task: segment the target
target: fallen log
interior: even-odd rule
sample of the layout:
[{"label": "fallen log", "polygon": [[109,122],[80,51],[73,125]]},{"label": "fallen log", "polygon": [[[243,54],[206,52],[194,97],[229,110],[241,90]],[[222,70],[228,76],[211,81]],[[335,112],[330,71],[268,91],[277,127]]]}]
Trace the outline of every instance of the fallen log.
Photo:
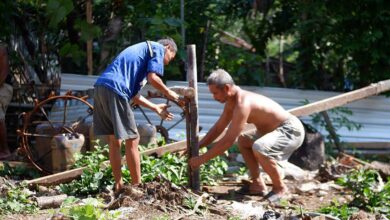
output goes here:
[{"label": "fallen log", "polygon": [[39,208],[42,209],[56,208],[60,207],[62,203],[68,196],[65,194],[59,194],[61,195],[50,196],[46,196],[36,197],[35,199]]}]

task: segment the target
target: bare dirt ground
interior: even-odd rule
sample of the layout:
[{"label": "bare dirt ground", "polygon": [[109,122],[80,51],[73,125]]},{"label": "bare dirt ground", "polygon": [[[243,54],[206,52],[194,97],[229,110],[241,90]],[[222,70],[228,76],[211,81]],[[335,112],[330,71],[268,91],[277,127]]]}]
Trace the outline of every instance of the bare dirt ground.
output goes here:
[{"label": "bare dirt ground", "polygon": [[[244,185],[243,181],[232,181],[231,179],[220,182],[218,186],[203,186],[200,192],[194,193],[184,187],[178,187],[165,180],[161,179],[149,183],[145,183],[138,186],[126,186],[115,199],[111,193],[102,193],[96,196],[104,199],[108,210],[122,210],[123,212],[121,219],[211,219],[215,220],[222,219],[263,219],[262,217],[266,211],[284,216],[280,219],[286,219],[304,213],[317,212],[319,208],[329,205],[333,201],[337,201],[342,204],[350,199],[350,193],[345,189],[340,187],[333,183],[333,179],[337,176],[334,168],[323,169],[318,172],[312,173],[310,177],[302,180],[295,180],[287,177],[285,181],[289,188],[289,197],[283,199],[277,203],[271,203],[259,196],[242,195],[236,191]],[[56,211],[42,210],[38,214],[30,215],[15,215],[5,216],[1,219],[66,219],[59,215],[52,215]],[[185,202],[190,197],[194,198],[191,207]],[[328,172],[333,169],[333,173]],[[270,190],[272,186],[268,184]]]}]

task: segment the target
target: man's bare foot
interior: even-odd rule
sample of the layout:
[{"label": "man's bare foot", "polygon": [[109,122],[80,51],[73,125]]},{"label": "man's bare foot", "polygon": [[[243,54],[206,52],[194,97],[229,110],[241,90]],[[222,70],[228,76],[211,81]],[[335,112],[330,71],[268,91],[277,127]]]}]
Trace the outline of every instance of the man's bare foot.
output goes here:
[{"label": "man's bare foot", "polygon": [[249,186],[249,191],[251,192],[255,192],[266,195],[265,194],[267,190],[265,189],[267,189],[265,184],[261,182],[254,180]]},{"label": "man's bare foot", "polygon": [[248,195],[255,195],[264,196],[266,193],[266,186],[260,182],[258,181],[249,181],[245,180],[247,181],[243,181],[244,185],[241,189],[238,190],[238,193]]},{"label": "man's bare foot", "polygon": [[120,183],[115,183],[114,186],[114,192],[117,193],[122,189],[124,184],[123,181],[118,182]]}]

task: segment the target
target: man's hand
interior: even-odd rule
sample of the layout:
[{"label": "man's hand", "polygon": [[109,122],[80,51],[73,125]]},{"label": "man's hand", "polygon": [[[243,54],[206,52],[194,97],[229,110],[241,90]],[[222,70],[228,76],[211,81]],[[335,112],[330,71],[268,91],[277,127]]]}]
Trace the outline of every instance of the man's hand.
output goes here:
[{"label": "man's hand", "polygon": [[166,94],[169,99],[173,100],[178,102],[179,100],[179,95],[175,92],[172,90],[168,89],[168,90],[167,94]]},{"label": "man's hand", "polygon": [[166,95],[169,99],[174,101],[181,107],[185,106],[185,102],[184,98],[181,98],[177,93],[172,90],[168,90],[168,93]]},{"label": "man's hand", "polygon": [[160,118],[164,120],[168,120],[168,121],[173,119],[174,117],[174,115],[167,110],[169,106],[165,104],[156,104],[156,112],[160,117]]},{"label": "man's hand", "polygon": [[205,163],[205,161],[204,161],[202,156],[197,156],[199,157],[194,157],[189,159],[189,162],[188,162],[192,169],[196,169],[201,165]]}]

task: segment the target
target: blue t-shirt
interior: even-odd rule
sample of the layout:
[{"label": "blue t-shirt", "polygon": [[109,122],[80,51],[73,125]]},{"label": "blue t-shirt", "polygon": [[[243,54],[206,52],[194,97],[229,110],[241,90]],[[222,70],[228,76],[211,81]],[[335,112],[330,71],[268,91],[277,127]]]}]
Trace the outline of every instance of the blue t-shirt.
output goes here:
[{"label": "blue t-shirt", "polygon": [[142,82],[145,80],[148,73],[153,72],[163,77],[164,65],[164,46],[156,42],[150,42],[153,53],[153,57],[151,57],[147,43],[143,42],[130,46],[121,52],[105,70],[96,82],[94,86],[104,86],[110,89],[116,93],[121,97],[129,101],[138,93],[142,86]]}]

